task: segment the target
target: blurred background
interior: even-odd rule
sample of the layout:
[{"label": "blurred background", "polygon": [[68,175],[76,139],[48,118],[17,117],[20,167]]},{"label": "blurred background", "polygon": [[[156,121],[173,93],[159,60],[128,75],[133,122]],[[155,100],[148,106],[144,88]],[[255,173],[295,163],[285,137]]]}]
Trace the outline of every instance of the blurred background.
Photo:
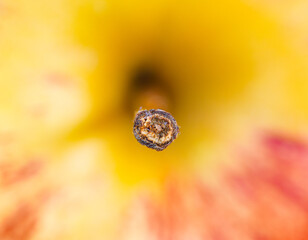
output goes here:
[{"label": "blurred background", "polygon": [[[0,240],[218,240],[308,240],[308,30],[308,0],[190,0],[148,0],[56,0],[52,1],[0,0]],[[158,108],[171,112],[180,127],[180,135],[166,150],[158,152],[138,144],[132,132],[134,115],[140,109]]]}]

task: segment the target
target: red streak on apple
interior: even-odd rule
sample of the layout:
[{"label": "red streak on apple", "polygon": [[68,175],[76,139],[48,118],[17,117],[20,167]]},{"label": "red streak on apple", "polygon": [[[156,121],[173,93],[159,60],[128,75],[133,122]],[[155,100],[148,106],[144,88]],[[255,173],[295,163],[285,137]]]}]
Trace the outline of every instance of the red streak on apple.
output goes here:
[{"label": "red streak on apple", "polygon": [[30,239],[35,230],[37,224],[39,211],[40,207],[40,204],[23,203],[15,209],[15,211],[5,218],[0,227],[0,240],[26,240]]},{"label": "red streak on apple", "polygon": [[125,223],[120,240],[137,239],[168,240],[189,240],[193,239],[230,240],[248,239],[257,240],[291,240],[308,239],[308,148],[305,141],[268,133],[253,149],[248,150],[234,158],[234,164],[232,168],[223,166],[218,170],[217,178],[213,181],[191,179],[191,181],[173,180],[168,183],[162,200],[158,201],[150,196],[139,198],[137,204],[133,204],[129,211],[135,214],[129,214],[125,219]]},{"label": "red streak on apple", "polygon": [[0,167],[0,184],[7,187],[13,184],[20,183],[18,182],[24,181],[38,174],[41,170],[43,166],[42,162],[38,160],[32,160],[20,166],[17,165],[13,163],[7,162],[1,164]]}]

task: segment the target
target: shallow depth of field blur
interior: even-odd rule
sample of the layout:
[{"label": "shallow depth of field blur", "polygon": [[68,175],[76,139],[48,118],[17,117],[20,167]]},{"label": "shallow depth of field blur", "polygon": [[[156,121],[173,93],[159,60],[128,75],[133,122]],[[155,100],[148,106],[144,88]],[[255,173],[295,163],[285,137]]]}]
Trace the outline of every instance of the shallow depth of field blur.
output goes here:
[{"label": "shallow depth of field blur", "polygon": [[[135,0],[0,0],[0,240],[218,240],[304,240],[308,238],[308,0],[151,0],[147,1]],[[134,114],[141,108],[162,108],[174,116],[180,127],[180,135],[166,150],[157,152],[139,144],[132,134]]]}]

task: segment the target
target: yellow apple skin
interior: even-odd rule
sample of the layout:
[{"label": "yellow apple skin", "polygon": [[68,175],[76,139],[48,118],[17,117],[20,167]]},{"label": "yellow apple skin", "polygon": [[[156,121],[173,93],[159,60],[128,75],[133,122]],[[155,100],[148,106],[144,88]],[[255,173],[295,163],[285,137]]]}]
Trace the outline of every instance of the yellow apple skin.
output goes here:
[{"label": "yellow apple skin", "polygon": [[[143,239],[229,239],[242,240],[251,239],[292,240],[307,239],[307,184],[308,60],[307,47],[308,3],[304,0],[265,1],[243,0],[194,1],[88,0],[18,1],[2,0],[0,6],[0,239],[8,240]],[[138,144],[132,133],[133,115],[141,106],[154,105],[164,106],[174,116],[181,128],[179,138],[163,152],[157,153]],[[132,72],[145,64],[156,70],[162,77],[158,88],[138,92],[133,89]]]}]

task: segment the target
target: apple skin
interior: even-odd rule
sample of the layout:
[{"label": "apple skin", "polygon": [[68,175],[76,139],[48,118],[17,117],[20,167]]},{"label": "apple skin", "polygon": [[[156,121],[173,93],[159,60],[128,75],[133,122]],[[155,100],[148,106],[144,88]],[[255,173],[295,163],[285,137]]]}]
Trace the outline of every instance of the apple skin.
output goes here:
[{"label": "apple skin", "polygon": [[[266,1],[240,1],[234,0],[200,1],[82,0],[23,0],[15,1],[3,0],[0,6],[0,240],[135,239],[244,239],[298,240],[307,238],[307,210],[308,192],[307,188],[308,56],[307,41],[308,5],[306,0]],[[144,148],[137,143],[131,131],[134,113],[144,104],[154,107],[158,102],[172,113],[180,126],[181,134],[173,144],[160,153]],[[130,73],[143,64],[149,64],[161,77],[153,88],[137,90]]]},{"label": "apple skin", "polygon": [[290,239],[304,239],[307,235],[307,229],[308,217],[307,213],[308,203],[308,188],[304,185],[308,168],[308,148],[307,144],[297,139],[293,139],[272,133],[268,133],[261,138],[255,146],[255,150],[242,149],[241,153],[237,159],[232,159],[238,162],[238,166],[219,170],[214,179],[203,181],[196,179],[173,178],[165,184],[163,197],[159,199],[145,191],[136,196],[130,207],[127,211],[120,239],[199,239],[273,239],[277,240]]}]

